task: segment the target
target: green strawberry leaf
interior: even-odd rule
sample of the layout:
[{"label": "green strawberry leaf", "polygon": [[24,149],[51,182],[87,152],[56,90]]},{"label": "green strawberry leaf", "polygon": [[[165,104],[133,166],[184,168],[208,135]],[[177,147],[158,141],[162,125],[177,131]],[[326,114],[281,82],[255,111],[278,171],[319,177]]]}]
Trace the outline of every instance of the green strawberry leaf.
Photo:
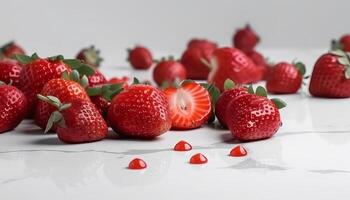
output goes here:
[{"label": "green strawberry leaf", "polygon": [[28,64],[33,61],[31,57],[26,55],[19,54],[15,54],[13,58],[23,64]]},{"label": "green strawberry leaf", "polygon": [[346,79],[350,79],[350,67],[347,67],[345,70],[345,74],[344,74]]},{"label": "green strawberry leaf", "polygon": [[63,119],[63,117],[61,113],[57,111],[54,111],[51,115],[49,119],[46,127],[44,133],[47,133],[53,126],[54,125]]},{"label": "green strawberry leaf", "polygon": [[331,43],[331,50],[333,51],[338,50],[342,50],[343,48],[343,46],[340,42],[336,40],[332,40]]},{"label": "green strawberry leaf", "polygon": [[224,83],[224,89],[227,90],[233,89],[235,87],[235,83],[230,79],[226,79]]},{"label": "green strawberry leaf", "polygon": [[251,83],[248,87],[248,93],[251,94],[255,94],[254,89]]},{"label": "green strawberry leaf", "polygon": [[75,59],[65,59],[62,61],[72,69],[78,69],[80,67],[81,63],[79,60]]},{"label": "green strawberry leaf", "polygon": [[83,88],[87,88],[89,84],[89,83],[88,79],[86,75],[82,75],[84,76],[80,79],[79,83]]},{"label": "green strawberry leaf", "polygon": [[337,56],[342,57],[346,56],[345,52],[339,49],[331,51],[330,52],[330,53]]},{"label": "green strawberry leaf", "polygon": [[302,77],[303,76],[304,76],[306,72],[306,69],[305,64],[304,64],[301,62],[296,62],[294,65],[297,70],[298,70]]},{"label": "green strawberry leaf", "polygon": [[140,84],[140,81],[135,77],[134,76],[132,85],[139,84]]},{"label": "green strawberry leaf", "polygon": [[81,64],[79,68],[77,69],[80,74],[83,75],[89,76],[94,75],[95,71],[93,68],[88,65],[84,64]]},{"label": "green strawberry leaf", "polygon": [[256,90],[256,95],[264,97],[267,97],[267,92],[265,88],[261,86],[258,86]]},{"label": "green strawberry leaf", "polygon": [[348,66],[350,65],[349,58],[348,60],[347,56],[343,57],[339,57],[338,59],[338,62],[343,65]]},{"label": "green strawberry leaf", "polygon": [[100,96],[102,93],[102,87],[88,87],[86,90],[86,91],[89,97],[90,96]]},{"label": "green strawberry leaf", "polygon": [[270,100],[275,104],[278,109],[282,109],[282,108],[286,107],[287,104],[282,100],[277,98],[274,98]]}]

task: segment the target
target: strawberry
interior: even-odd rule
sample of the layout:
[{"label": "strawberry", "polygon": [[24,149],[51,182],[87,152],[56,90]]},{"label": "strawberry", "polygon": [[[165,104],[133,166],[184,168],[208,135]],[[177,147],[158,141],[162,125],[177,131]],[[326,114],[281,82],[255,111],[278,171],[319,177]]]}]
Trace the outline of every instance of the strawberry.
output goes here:
[{"label": "strawberry", "polygon": [[4,82],[0,82],[0,133],[2,133],[13,129],[22,121],[26,114],[28,106],[27,105],[27,100],[25,96],[20,90],[13,86],[7,85],[6,86]]},{"label": "strawberry", "polygon": [[99,70],[95,69],[94,68],[94,73],[92,75],[88,76],[88,78],[89,86],[91,87],[107,83],[107,79],[105,77]]},{"label": "strawberry", "polygon": [[106,138],[108,132],[108,128],[106,123],[94,105],[90,100],[74,99],[67,103],[62,103],[57,97],[51,96],[43,96],[39,94],[38,97],[39,99],[48,103],[56,107],[57,111],[53,112],[50,117],[46,127],[45,132],[48,132],[53,126],[57,126],[57,134],[60,140],[66,143],[81,143],[97,141]]},{"label": "strawberry", "polygon": [[260,72],[261,77],[260,80],[265,80],[267,77],[268,69],[269,69],[268,65],[269,65],[266,60],[261,53],[260,53],[255,50],[250,50],[252,51],[245,52],[248,57],[253,61]]},{"label": "strawberry", "polygon": [[201,39],[196,38],[192,39],[188,42],[187,47],[188,49],[193,47],[197,47],[206,49],[210,49],[214,50],[219,47],[218,46],[216,42],[215,44],[215,42],[204,39]]},{"label": "strawberry", "polygon": [[[76,80],[80,77],[77,71],[73,70],[69,77],[63,77],[67,80],[58,78],[56,79],[52,79],[46,83],[40,93],[41,95],[48,96],[54,96],[60,99],[61,102],[64,103],[70,102],[73,100],[77,99],[89,101],[90,99],[85,90],[83,86],[86,86],[88,85],[86,76],[80,80],[82,85],[72,80],[74,79]],[[38,101],[36,108],[35,115],[35,123],[44,130],[51,115],[57,108],[48,103],[44,101]]]},{"label": "strawberry", "polygon": [[108,82],[110,84],[116,84],[123,83],[123,88],[127,88],[129,85],[128,86],[129,78],[125,76],[124,76],[120,78],[116,77],[112,77]]},{"label": "strawberry", "polygon": [[171,121],[168,103],[162,91],[159,90],[151,86],[139,84],[135,84],[130,86],[126,89],[114,97],[108,111],[108,120],[113,130],[119,134],[132,137],[141,138],[154,138],[164,133],[170,129],[171,125]]},{"label": "strawberry", "polygon": [[239,84],[243,84],[250,83],[258,81],[260,77],[259,72],[256,67],[252,60],[241,51],[237,49],[233,48],[226,47],[224,48],[220,48],[214,51],[211,61],[210,66],[211,64],[212,70],[208,77],[208,82],[212,83],[216,86],[222,91],[224,90],[224,81],[227,79],[232,79],[235,83]]},{"label": "strawberry", "polygon": [[350,54],[340,50],[336,50],[326,54],[322,55],[317,61],[314,67],[311,78],[309,88],[310,93],[314,96],[322,97],[335,98],[343,98],[350,97]]},{"label": "strawberry", "polygon": [[12,41],[8,43],[1,47],[0,48],[0,54],[1,54],[6,57],[8,58],[12,58],[14,55],[19,54],[25,54],[25,52],[20,46],[15,43],[15,42]]},{"label": "strawberry", "polygon": [[252,51],[257,44],[260,40],[259,36],[258,36],[250,26],[248,23],[244,28],[237,30],[233,38],[233,46],[243,51],[243,52],[247,52]]},{"label": "strawberry", "polygon": [[274,66],[269,74],[266,84],[267,91],[270,93],[283,94],[292,94],[297,92],[301,87],[303,78],[306,71],[305,65],[303,63],[299,62],[290,64],[291,63],[284,62],[280,62]]},{"label": "strawberry", "polygon": [[279,128],[282,124],[278,108],[283,108],[286,104],[281,100],[277,99],[273,99],[269,100],[266,96],[266,91],[263,87],[259,86],[258,87],[255,94],[251,86],[248,89],[249,94],[242,95],[231,101],[227,107],[226,115],[225,119],[228,126],[234,138],[242,141],[246,141],[263,139],[271,137],[277,132]]},{"label": "strawberry", "polygon": [[206,64],[204,63],[209,63],[210,60],[213,52],[216,48],[208,47],[189,47],[183,54],[181,58],[181,63],[185,66],[187,73],[187,78],[191,79],[200,80],[206,80],[210,71],[210,67]]},{"label": "strawberry", "polygon": [[146,48],[142,46],[137,46],[133,49],[128,49],[128,54],[129,52],[128,59],[134,69],[148,69],[152,66],[153,62],[153,58],[151,52]]},{"label": "strawberry", "polygon": [[15,60],[9,59],[3,59],[5,60],[0,60],[0,81],[2,81],[8,84],[10,84],[18,88],[20,80],[20,76],[22,69],[22,65]]},{"label": "strawberry", "polygon": [[187,73],[185,67],[180,63],[176,61],[171,57],[167,60],[163,58],[159,63],[158,62],[154,69],[153,74],[154,81],[160,86],[165,83],[170,84],[178,80],[180,81],[186,79],[187,75]]},{"label": "strawberry", "polygon": [[225,117],[228,104],[233,100],[238,97],[245,94],[248,94],[247,88],[245,87],[240,86],[236,86],[232,80],[228,79],[227,79],[224,84],[225,91],[222,93],[220,95],[216,103],[215,108],[215,114],[218,120],[223,127],[227,127],[227,125],[225,121]]},{"label": "strawberry", "polygon": [[78,59],[82,61],[84,63],[91,66],[95,67],[99,67],[102,60],[103,60],[100,56],[100,51],[95,48],[94,46],[91,46],[87,48],[84,48],[77,54],[76,59]]},{"label": "strawberry", "polygon": [[165,94],[168,100],[170,106],[172,125],[172,129],[190,129],[197,128],[201,126],[208,121],[211,113],[211,98],[207,90],[203,87],[197,83],[190,81],[184,81],[179,88],[173,87],[169,87],[164,90],[164,94]]},{"label": "strawberry", "polygon": [[348,52],[350,52],[350,34],[346,34],[344,35],[338,40],[332,40],[331,45],[331,49],[334,50],[339,50],[337,49],[342,50]]}]

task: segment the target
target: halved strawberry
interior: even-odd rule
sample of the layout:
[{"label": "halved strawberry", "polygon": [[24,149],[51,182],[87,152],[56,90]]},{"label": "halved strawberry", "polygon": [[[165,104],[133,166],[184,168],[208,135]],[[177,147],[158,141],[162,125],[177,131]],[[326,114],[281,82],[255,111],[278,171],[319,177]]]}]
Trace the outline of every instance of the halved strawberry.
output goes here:
[{"label": "halved strawberry", "polygon": [[173,129],[190,129],[197,128],[206,123],[210,116],[211,112],[211,99],[209,94],[207,90],[203,87],[197,83],[190,81],[184,81],[179,88],[174,87],[170,87],[164,90],[164,92],[168,100],[171,112],[172,126]]}]

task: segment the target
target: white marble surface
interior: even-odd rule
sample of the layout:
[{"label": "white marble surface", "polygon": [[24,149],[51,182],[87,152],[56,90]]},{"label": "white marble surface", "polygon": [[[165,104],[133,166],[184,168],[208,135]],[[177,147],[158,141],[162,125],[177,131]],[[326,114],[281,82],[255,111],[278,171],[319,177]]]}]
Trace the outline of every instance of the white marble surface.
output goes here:
[{"label": "white marble surface", "polygon": [[[248,156],[240,158],[229,157],[228,152],[238,143],[232,139],[229,131],[216,129],[209,126],[189,131],[170,131],[154,141],[144,141],[121,139],[111,131],[108,139],[94,143],[74,145],[62,144],[54,134],[45,135],[29,121],[25,121],[14,131],[0,135],[0,199],[53,199],[175,199],[266,199],[270,200],[291,199],[350,199],[350,155],[350,99],[320,99],[310,97],[306,87],[297,94],[281,96],[289,105],[281,111],[284,125],[272,139],[241,144],[248,150]],[[275,60],[289,60],[296,58],[303,59],[310,68],[321,51],[313,50],[296,51],[288,50],[265,50],[266,54]],[[134,75],[145,78],[150,74],[121,69],[110,68],[103,69],[109,76]],[[148,163],[148,168],[140,171],[126,170],[129,160],[139,156]],[[201,167],[188,164],[189,157],[199,151],[208,157],[209,162]],[[192,151],[183,153],[172,151],[172,147],[180,140],[186,140],[195,147]]]}]

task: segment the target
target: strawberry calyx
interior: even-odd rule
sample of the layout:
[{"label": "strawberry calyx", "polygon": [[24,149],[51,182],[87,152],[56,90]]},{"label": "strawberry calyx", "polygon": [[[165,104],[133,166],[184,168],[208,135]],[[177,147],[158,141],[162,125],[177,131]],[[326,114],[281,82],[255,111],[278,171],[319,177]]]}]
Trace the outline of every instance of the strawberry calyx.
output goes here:
[{"label": "strawberry calyx", "polygon": [[230,79],[226,79],[224,83],[224,90],[230,90],[236,87],[236,84]]},{"label": "strawberry calyx", "polygon": [[[252,85],[249,85],[248,89],[248,93],[251,94],[267,98],[267,92],[265,88],[261,86],[258,86],[254,92],[254,89]],[[271,100],[273,102],[278,109],[282,109],[282,108],[286,107],[287,104],[282,100],[278,98],[271,98],[273,99],[268,99]]]},{"label": "strawberry calyx", "polygon": [[[91,45],[91,46],[82,50],[82,53],[86,63],[90,63],[98,67],[103,60],[104,59],[100,57],[100,50],[96,49],[94,45]],[[83,62],[84,62],[84,60],[80,60]]]},{"label": "strawberry calyx", "polygon": [[336,56],[338,56],[338,61],[341,65],[345,66],[344,75],[346,79],[350,79],[350,53],[345,52],[339,49],[335,50],[330,52],[330,53]]},{"label": "strawberry calyx", "polygon": [[19,54],[14,55],[13,58],[22,64],[28,64],[40,58],[37,53],[33,53],[31,56]]},{"label": "strawberry calyx", "polygon": [[79,83],[82,87],[86,89],[87,88],[89,84],[88,79],[86,75],[80,76],[80,73],[76,70],[74,70],[70,73],[69,73],[66,71],[64,71],[61,75],[61,79],[74,81],[75,82]]},{"label": "strawberry calyx", "polygon": [[89,76],[94,75],[95,71],[92,67],[84,63],[80,60],[76,59],[65,59],[64,56],[60,55],[55,55],[57,56],[48,57],[47,59],[51,61],[55,61],[59,60],[61,61],[71,68],[71,69],[76,70],[78,71],[80,75],[84,75]]},{"label": "strawberry calyx", "polygon": [[56,124],[62,127],[66,125],[65,124],[63,116],[61,113],[62,111],[67,109],[71,107],[71,104],[69,103],[65,103],[63,104],[57,97],[53,96],[44,96],[40,94],[36,94],[38,99],[48,103],[49,104],[57,108],[58,109],[51,114],[46,127],[44,133],[46,133]]},{"label": "strawberry calyx", "polygon": [[86,89],[88,95],[91,96],[101,96],[106,100],[110,102],[113,98],[116,95],[123,91],[123,83],[120,83],[116,84],[108,84],[100,86],[90,87]]},{"label": "strawberry calyx", "polygon": [[160,59],[154,59],[153,62],[157,64],[161,62],[170,61],[174,61],[178,62],[180,60],[176,59],[175,58],[173,55],[169,55],[168,57],[163,57]]},{"label": "strawberry calyx", "polygon": [[339,50],[343,50],[343,45],[339,42],[341,41],[333,39],[331,42],[331,49],[332,51]]}]

